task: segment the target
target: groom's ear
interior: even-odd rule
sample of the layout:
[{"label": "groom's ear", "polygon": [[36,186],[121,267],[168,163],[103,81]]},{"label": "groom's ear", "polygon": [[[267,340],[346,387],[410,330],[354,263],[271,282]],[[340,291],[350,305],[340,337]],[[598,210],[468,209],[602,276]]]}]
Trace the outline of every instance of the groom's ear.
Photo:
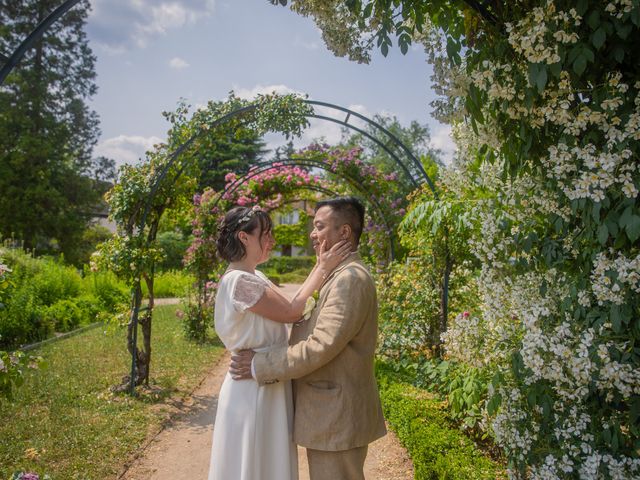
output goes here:
[{"label": "groom's ear", "polygon": [[348,240],[351,238],[352,234],[352,229],[350,225],[348,224],[343,224],[341,228],[340,235],[341,239],[344,240]]}]

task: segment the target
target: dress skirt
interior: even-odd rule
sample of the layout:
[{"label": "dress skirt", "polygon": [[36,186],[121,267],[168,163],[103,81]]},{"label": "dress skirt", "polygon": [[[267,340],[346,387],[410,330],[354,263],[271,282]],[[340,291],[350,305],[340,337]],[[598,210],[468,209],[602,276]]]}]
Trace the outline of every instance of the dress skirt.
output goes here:
[{"label": "dress skirt", "polygon": [[297,447],[292,441],[293,407],[290,381],[261,386],[254,380],[246,380],[236,381],[227,373],[220,392],[215,420],[209,480],[298,480]]}]

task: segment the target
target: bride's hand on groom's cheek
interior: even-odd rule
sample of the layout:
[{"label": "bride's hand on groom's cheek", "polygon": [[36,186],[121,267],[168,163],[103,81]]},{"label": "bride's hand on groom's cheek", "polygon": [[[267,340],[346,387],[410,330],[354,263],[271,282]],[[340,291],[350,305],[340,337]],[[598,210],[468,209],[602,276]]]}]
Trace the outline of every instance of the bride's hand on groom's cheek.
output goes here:
[{"label": "bride's hand on groom's cheek", "polygon": [[236,353],[232,353],[229,368],[229,372],[234,380],[239,380],[252,379],[251,366],[252,360],[255,353],[253,350],[242,350]]}]

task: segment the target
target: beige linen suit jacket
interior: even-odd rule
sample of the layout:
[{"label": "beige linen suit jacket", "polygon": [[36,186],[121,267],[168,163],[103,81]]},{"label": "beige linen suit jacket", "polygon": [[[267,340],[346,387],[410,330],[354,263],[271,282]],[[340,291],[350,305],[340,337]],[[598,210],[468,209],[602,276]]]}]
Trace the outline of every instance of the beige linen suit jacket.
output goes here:
[{"label": "beige linen suit jacket", "polygon": [[256,380],[261,384],[292,379],[295,409],[294,424],[294,441],[299,445],[316,450],[339,451],[364,446],[385,434],[386,430],[374,373],[374,357],[377,339],[377,315],[378,311],[375,285],[369,271],[355,253],[333,271],[320,289],[318,301],[310,319],[292,327],[288,348],[284,347],[255,355],[253,363]]}]

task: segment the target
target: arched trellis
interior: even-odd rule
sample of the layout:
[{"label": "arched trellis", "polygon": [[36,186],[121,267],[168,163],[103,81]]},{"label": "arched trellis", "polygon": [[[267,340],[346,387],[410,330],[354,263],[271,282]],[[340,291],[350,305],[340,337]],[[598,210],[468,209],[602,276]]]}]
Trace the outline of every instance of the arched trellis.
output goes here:
[{"label": "arched trellis", "polygon": [[[392,157],[398,165],[411,179],[414,184],[426,182],[437,200],[438,197],[435,186],[420,162],[406,145],[384,127],[362,115],[349,109],[328,103],[304,99],[305,103],[339,111],[347,114],[344,120],[340,120],[315,113],[307,116],[340,124],[352,130],[357,131],[373,141]],[[0,86],[4,83],[5,79],[20,61],[26,52],[44,33],[51,25],[81,1],[79,0],[66,0],[40,23],[27,37],[9,57],[0,51],[0,59],[3,63],[0,73]],[[138,228],[140,232],[144,232],[146,221],[156,194],[161,184],[181,154],[195,142],[203,131],[198,131],[171,154],[167,163],[153,182]],[[420,175],[420,182],[415,179],[399,156],[394,152],[383,142],[349,122],[352,116],[361,120],[373,127],[376,131],[384,134],[390,143],[398,147],[416,168]],[[134,332],[132,357],[131,380],[131,393],[134,393],[137,350],[137,330],[141,291],[139,286],[132,292],[132,312],[130,318]],[[234,117],[258,108],[258,104],[253,104],[228,113],[215,120],[207,127],[214,128]],[[449,278],[445,278],[444,315],[446,315],[448,294],[446,286]],[[183,172],[183,166],[173,180],[174,184]]]},{"label": "arched trellis", "polygon": [[[223,199],[225,194],[232,194],[243,184],[252,178],[270,169],[277,168],[274,163],[285,166],[299,166],[317,168],[331,172],[329,166],[319,161],[310,159],[286,159],[276,161],[278,162],[266,161],[257,163],[248,173],[238,178],[233,182],[224,190],[220,192],[214,202],[213,207],[217,206],[219,202]],[[362,194],[364,198],[374,206],[380,218],[383,222],[389,235],[388,236],[391,260],[395,259],[395,245],[394,241],[393,230],[389,224],[383,208],[373,195],[370,194],[365,186],[360,180],[350,175],[341,175],[341,177],[346,179],[356,190]],[[302,189],[308,186],[301,186]]]},{"label": "arched trellis", "polygon": [[[159,172],[154,180],[138,226],[138,231],[143,232],[157,192],[181,154],[191,147],[204,132],[218,127],[235,117],[258,110],[260,106],[257,102],[224,114],[196,132],[169,155],[168,160],[164,166]],[[349,115],[353,115],[365,121],[378,130],[384,133],[391,142],[400,147],[403,152],[409,157],[411,162],[419,166],[423,181],[427,183],[437,199],[437,193],[433,183],[419,161],[403,143],[394,135],[376,122],[358,113],[342,107],[324,102],[320,102],[304,99],[303,102],[310,105],[317,104],[324,107],[331,106],[342,112],[347,112],[348,116],[345,120],[341,122],[334,119],[329,120],[356,131],[363,131],[357,127],[348,123]],[[131,379],[130,390],[133,395],[135,391],[135,382],[137,351],[137,329],[141,292],[141,288],[134,288],[131,302],[132,308],[130,320],[133,331],[132,363],[130,379]],[[188,165],[185,164],[180,167],[171,182],[176,183]],[[445,289],[444,308],[446,313],[448,299],[448,294],[447,290],[448,278],[444,279]],[[406,165],[393,153],[392,157],[402,169],[406,171]],[[304,116],[315,118],[324,119],[313,112]],[[378,139],[377,144],[384,145]]]}]

